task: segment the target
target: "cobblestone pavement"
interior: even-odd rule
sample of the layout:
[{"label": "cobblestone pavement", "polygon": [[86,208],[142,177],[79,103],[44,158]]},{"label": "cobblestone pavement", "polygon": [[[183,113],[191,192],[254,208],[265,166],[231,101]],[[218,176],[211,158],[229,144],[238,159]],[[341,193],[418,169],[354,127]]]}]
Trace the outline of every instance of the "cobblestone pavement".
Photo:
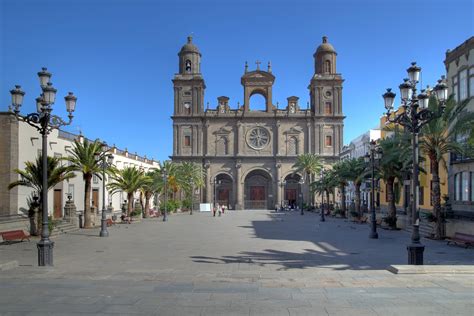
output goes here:
[{"label": "cobblestone pavement", "polygon": [[[231,211],[220,217],[212,217],[207,213],[171,215],[167,223],[154,218],[131,224],[117,224],[109,229],[109,238],[98,238],[98,229],[84,230],[55,238],[54,260],[55,266],[51,268],[36,268],[36,241],[0,246],[0,261],[17,260],[20,267],[0,272],[0,315],[119,315],[132,314],[155,315],[426,315],[474,315],[474,275],[396,275],[385,270],[389,264],[406,264],[407,258],[406,246],[410,239],[409,233],[401,231],[379,230],[379,240],[368,239],[369,226],[351,223],[343,219],[329,218],[322,224],[317,214],[275,213],[268,211]],[[444,242],[422,239],[425,246],[425,264],[471,265],[474,260],[474,250],[451,246]]]}]

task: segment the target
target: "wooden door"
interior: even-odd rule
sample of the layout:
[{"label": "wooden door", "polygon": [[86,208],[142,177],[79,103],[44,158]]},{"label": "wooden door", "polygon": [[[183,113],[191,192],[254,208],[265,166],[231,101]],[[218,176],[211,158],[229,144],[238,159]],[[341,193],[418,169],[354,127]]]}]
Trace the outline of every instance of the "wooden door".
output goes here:
[{"label": "wooden door", "polygon": [[55,189],[54,192],[53,208],[54,210],[53,214],[54,218],[61,218],[62,216],[62,190],[60,189]]},{"label": "wooden door", "polygon": [[95,207],[96,212],[98,211],[99,201],[99,190],[97,189],[93,189],[92,194],[92,206]]},{"label": "wooden door", "polygon": [[223,188],[218,190],[218,202],[219,204],[228,206],[229,204],[230,191],[229,188]]}]

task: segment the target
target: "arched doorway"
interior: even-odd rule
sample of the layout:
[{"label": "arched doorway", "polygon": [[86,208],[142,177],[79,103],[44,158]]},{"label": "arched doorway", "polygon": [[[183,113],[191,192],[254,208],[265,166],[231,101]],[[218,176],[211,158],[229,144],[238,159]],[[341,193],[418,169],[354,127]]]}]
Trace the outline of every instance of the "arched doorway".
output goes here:
[{"label": "arched doorway", "polygon": [[232,209],[234,207],[233,192],[233,181],[231,177],[225,173],[221,173],[216,176],[216,180],[214,186],[215,202],[222,206],[225,205],[228,209]]},{"label": "arched doorway", "polygon": [[288,175],[284,179],[284,189],[283,194],[284,204],[291,208],[295,208],[302,203],[302,186],[299,182],[302,176],[293,173]]},{"label": "arched doorway", "polygon": [[273,204],[273,196],[271,193],[271,178],[269,174],[265,171],[261,170],[253,170],[246,176],[244,184],[244,209],[271,209]]}]

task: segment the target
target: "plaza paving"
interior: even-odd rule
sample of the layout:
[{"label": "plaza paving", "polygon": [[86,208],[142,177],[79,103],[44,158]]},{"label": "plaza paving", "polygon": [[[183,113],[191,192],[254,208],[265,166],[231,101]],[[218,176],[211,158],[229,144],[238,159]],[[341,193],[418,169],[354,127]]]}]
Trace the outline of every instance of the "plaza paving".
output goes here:
[{"label": "plaza paving", "polygon": [[[166,223],[154,218],[131,224],[118,224],[109,228],[110,238],[98,238],[98,229],[83,230],[55,238],[54,268],[36,268],[36,241],[0,246],[0,261],[18,260],[19,268],[0,272],[0,315],[94,315],[129,314],[162,315],[468,315],[474,314],[474,275],[437,274],[396,275],[385,269],[392,264],[407,264],[406,246],[411,238],[407,232],[379,229],[379,240],[368,239],[369,226],[351,223],[343,219],[328,218],[324,223],[319,222],[319,214],[277,213],[266,211],[231,211],[220,217],[212,217],[207,213],[184,214],[172,215]],[[422,239],[425,246],[425,264],[471,265],[474,260],[474,250],[448,246],[445,242]]]}]

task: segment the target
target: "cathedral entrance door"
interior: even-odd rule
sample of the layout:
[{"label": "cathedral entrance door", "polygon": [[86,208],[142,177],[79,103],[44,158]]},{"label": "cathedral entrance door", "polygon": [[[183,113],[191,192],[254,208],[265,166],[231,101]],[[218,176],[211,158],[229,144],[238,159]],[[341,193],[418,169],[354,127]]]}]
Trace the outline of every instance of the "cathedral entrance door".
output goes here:
[{"label": "cathedral entrance door", "polygon": [[271,187],[271,179],[269,175],[265,171],[261,170],[256,170],[249,173],[245,179],[244,190],[244,203],[245,209],[269,209],[272,202],[269,195]]},{"label": "cathedral entrance door", "polygon": [[230,189],[228,188],[223,188],[218,190],[217,201],[218,204],[222,206],[223,205],[225,205],[227,207],[229,207],[230,195]]},{"label": "cathedral entrance door", "polygon": [[287,189],[286,192],[286,200],[288,200],[288,204],[291,208],[295,208],[296,206],[297,190],[295,189]]}]

